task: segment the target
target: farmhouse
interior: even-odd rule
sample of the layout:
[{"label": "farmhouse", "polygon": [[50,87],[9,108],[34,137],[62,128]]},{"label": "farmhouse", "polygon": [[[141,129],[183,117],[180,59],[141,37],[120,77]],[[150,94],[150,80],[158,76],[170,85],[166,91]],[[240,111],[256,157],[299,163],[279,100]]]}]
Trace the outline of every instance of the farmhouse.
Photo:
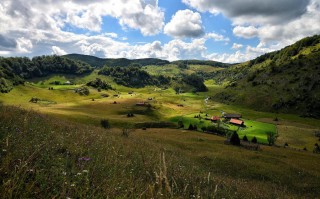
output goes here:
[{"label": "farmhouse", "polygon": [[212,116],[211,119],[212,122],[218,122],[220,119],[220,117],[216,116]]},{"label": "farmhouse", "polygon": [[223,118],[228,119],[238,119],[242,117],[242,115],[240,114],[225,114],[224,113]]},{"label": "farmhouse", "polygon": [[230,122],[230,124],[233,124],[239,126],[243,126],[244,125],[244,121],[236,119],[231,119]]},{"label": "farmhouse", "polygon": [[70,85],[73,84],[69,81],[67,81],[63,84],[66,85]]},{"label": "farmhouse", "polygon": [[150,105],[146,102],[140,102],[136,103],[136,106],[146,106]]}]

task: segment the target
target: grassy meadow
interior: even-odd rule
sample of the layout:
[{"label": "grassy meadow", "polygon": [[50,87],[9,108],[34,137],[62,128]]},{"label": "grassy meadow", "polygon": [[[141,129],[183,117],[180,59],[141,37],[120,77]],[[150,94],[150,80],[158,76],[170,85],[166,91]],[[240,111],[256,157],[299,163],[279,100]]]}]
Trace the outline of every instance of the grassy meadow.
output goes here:
[{"label": "grassy meadow", "polygon": [[[33,79],[23,85],[16,86],[10,93],[0,93],[0,195],[4,198],[218,198],[317,198],[320,194],[320,162],[319,155],[312,153],[314,145],[319,140],[313,135],[320,127],[319,120],[299,117],[299,115],[264,112],[240,106],[218,103],[213,96],[225,88],[211,80],[205,81],[207,92],[177,94],[171,87],[166,89],[153,86],[141,88],[129,88],[114,83],[111,77],[101,76],[96,70],[87,76],[55,75],[44,78]],[[221,112],[242,114],[246,127],[239,127],[221,121],[220,126],[238,133],[241,140],[245,134],[250,140],[255,136],[262,145],[261,150],[255,151],[224,144],[225,137],[201,132],[201,126],[217,125],[204,118],[214,116],[221,116]],[[99,90],[89,87],[90,94],[84,97],[74,92],[74,88],[79,88],[98,77],[110,83],[115,90]],[[179,74],[181,70],[175,65],[167,65],[163,67],[155,66],[142,67],[149,73],[155,75]],[[184,128],[161,128],[133,129],[134,124],[169,122],[177,126],[179,119],[183,122]],[[197,71],[212,72],[220,69],[209,66],[202,67],[193,64],[183,73],[190,74]],[[267,132],[272,132],[278,136],[274,146],[267,146]],[[100,123],[103,118],[110,122],[111,129],[102,129]],[[65,82],[70,80],[75,85],[51,85],[55,81]],[[190,124],[198,126],[197,132],[186,130]],[[137,102],[149,102],[150,107],[136,106]],[[32,97],[40,99],[38,103],[29,102]],[[125,131],[129,131],[129,136],[123,136]],[[135,117],[127,117],[128,113],[132,113]],[[202,119],[194,118],[199,114]],[[290,147],[284,148],[285,143]]]},{"label": "grassy meadow", "polygon": [[192,131],[172,129],[152,129],[142,130],[138,129],[130,132],[129,137],[122,136],[122,129],[107,129],[68,121],[32,111],[23,110],[15,107],[0,106],[0,131],[1,161],[0,168],[1,180],[0,193],[3,198],[315,198],[319,196],[320,176],[320,160],[316,154],[296,150],[265,146],[259,151],[252,151],[237,147],[223,144],[224,138]]}]

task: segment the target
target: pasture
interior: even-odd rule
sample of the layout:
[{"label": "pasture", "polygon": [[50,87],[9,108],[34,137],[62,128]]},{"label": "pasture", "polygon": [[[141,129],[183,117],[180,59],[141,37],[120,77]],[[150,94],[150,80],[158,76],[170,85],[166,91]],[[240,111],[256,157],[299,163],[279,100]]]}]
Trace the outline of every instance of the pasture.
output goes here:
[{"label": "pasture", "polygon": [[[241,139],[245,134],[250,140],[255,136],[258,140],[258,142],[266,144],[267,140],[266,132],[278,133],[279,137],[276,144],[281,145],[287,143],[292,146],[300,149],[304,147],[311,149],[314,144],[317,140],[312,136],[312,132],[320,128],[320,126],[316,119],[301,118],[295,115],[285,114],[278,114],[262,112],[242,107],[218,103],[212,98],[205,103],[204,99],[220,91],[222,87],[217,85],[212,81],[206,81],[205,83],[209,90],[208,92],[190,93],[182,93],[178,95],[172,88],[165,89],[152,86],[136,89],[130,88],[115,84],[112,80],[112,78],[98,75],[96,70],[89,75],[81,77],[66,75],[53,75],[47,78],[42,78],[34,79],[30,82],[16,87],[8,94],[0,94],[0,101],[6,105],[18,105],[27,109],[31,109],[58,117],[91,125],[99,126],[101,119],[105,119],[109,120],[112,126],[116,127],[125,124],[135,125],[135,123],[150,122],[169,121],[175,123],[182,119],[185,127],[192,123],[197,125],[199,132],[202,126],[216,125],[209,121],[204,119],[206,114],[210,117],[213,116],[221,116],[222,111],[229,113],[242,113],[246,127],[238,127],[224,122],[221,126],[232,131],[237,131]],[[110,83],[115,90],[111,90],[98,92],[97,89],[89,88],[90,94],[87,96],[81,96],[73,91],[74,89],[82,86],[88,81],[93,80],[98,77]],[[71,81],[75,85],[51,85],[53,81],[58,81],[62,82]],[[149,103],[152,107],[138,107],[134,104],[145,101]],[[30,103],[29,100],[33,97],[40,98],[42,103]],[[147,70],[156,70],[157,68],[153,66],[147,66]],[[203,119],[193,118],[200,113]],[[127,117],[128,112],[134,114],[134,117]],[[300,142],[295,140],[297,135],[303,135],[299,137]],[[278,122],[272,121],[275,117],[279,118]],[[168,69],[175,66],[167,65]],[[108,95],[110,97],[103,97],[102,94]],[[48,87],[53,87],[53,90],[48,90]],[[152,97],[152,101],[147,99]]]}]

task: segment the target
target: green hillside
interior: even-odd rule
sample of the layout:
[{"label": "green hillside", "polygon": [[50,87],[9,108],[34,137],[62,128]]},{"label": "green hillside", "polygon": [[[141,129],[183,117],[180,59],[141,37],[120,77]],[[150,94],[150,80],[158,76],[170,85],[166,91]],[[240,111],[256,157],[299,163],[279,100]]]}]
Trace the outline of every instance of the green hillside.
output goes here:
[{"label": "green hillside", "polygon": [[45,77],[52,74],[64,74],[81,75],[89,73],[93,70],[91,66],[83,62],[62,57],[58,56],[41,56],[30,59],[26,57],[12,57],[6,58],[0,57],[0,92],[8,92],[15,86],[21,84],[26,80],[38,77]]},{"label": "green hillside", "polygon": [[313,36],[301,40],[290,46],[278,51],[266,54],[248,62],[235,65],[223,71],[219,71],[214,78],[216,83],[224,85],[225,89],[213,97],[222,102],[236,104],[253,108],[259,110],[278,112],[296,113],[302,116],[315,117],[320,117],[320,36]]}]

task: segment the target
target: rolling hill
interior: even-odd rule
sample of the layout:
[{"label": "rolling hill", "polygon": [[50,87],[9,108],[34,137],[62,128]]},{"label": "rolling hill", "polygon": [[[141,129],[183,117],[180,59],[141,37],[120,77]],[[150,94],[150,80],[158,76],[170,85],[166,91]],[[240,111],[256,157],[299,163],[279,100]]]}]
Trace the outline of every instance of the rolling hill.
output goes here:
[{"label": "rolling hill", "polygon": [[224,85],[226,89],[212,97],[215,99],[225,103],[230,103],[250,107],[254,109],[259,110],[278,112],[295,113],[303,116],[320,118],[320,36],[316,36],[304,38],[296,43],[281,50],[274,52],[268,53],[248,62],[235,65],[223,71],[219,71],[214,78],[216,83]]}]

